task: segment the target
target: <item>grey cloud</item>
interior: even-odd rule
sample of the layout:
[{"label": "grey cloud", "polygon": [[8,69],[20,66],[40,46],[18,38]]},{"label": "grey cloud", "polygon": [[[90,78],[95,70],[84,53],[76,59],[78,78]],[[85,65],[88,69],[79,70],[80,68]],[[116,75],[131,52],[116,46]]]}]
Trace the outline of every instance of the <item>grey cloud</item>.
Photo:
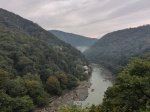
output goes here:
[{"label": "grey cloud", "polygon": [[149,19],[150,17],[148,13],[150,12],[150,1],[148,0],[0,0],[0,7],[13,12],[33,21],[37,23],[47,30],[52,29],[58,29],[63,30],[67,32],[70,32],[93,37],[99,37],[109,32],[110,32],[132,26],[137,26],[142,24],[147,24],[150,22]]},{"label": "grey cloud", "polygon": [[107,18],[111,18],[109,19],[114,18],[115,18],[126,15],[132,14],[136,12],[143,10],[141,9],[146,9],[148,7],[149,9],[150,4],[150,0],[139,0],[141,1],[137,1],[133,3],[123,7],[113,12],[109,15],[108,16]]}]

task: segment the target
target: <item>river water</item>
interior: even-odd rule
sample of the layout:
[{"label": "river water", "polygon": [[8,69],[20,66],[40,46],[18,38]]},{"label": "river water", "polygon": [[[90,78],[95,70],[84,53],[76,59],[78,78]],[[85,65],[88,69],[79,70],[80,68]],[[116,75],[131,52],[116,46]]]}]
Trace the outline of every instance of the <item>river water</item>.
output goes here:
[{"label": "river water", "polygon": [[83,107],[87,106],[91,106],[93,104],[97,105],[103,102],[102,101],[102,100],[104,96],[104,92],[106,91],[108,87],[112,86],[112,82],[110,81],[112,77],[111,76],[110,72],[106,70],[100,66],[96,65],[93,65],[93,71],[91,76],[90,81],[92,85],[91,86],[88,90],[88,94],[89,93],[87,98],[83,101],[75,101],[74,104],[79,105]]}]

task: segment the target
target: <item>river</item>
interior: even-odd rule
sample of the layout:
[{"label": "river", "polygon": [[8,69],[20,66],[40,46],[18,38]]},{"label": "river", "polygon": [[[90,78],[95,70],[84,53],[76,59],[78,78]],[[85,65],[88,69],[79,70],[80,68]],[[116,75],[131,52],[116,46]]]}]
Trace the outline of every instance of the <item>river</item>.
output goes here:
[{"label": "river", "polygon": [[[110,72],[102,67],[98,65],[94,64],[93,65],[93,70],[91,76],[90,81],[84,81],[80,82],[80,85],[75,89],[67,92],[63,95],[59,97],[57,96],[55,96],[51,102],[51,103],[47,104],[49,105],[42,108],[37,108],[32,112],[53,112],[57,110],[60,106],[68,105],[69,106],[74,104],[79,105],[83,107],[90,106],[93,104],[97,105],[101,103],[102,103],[103,96],[105,91],[106,91],[108,87],[112,86],[113,77],[112,76]],[[81,99],[85,99],[84,101],[80,101]],[[88,93],[87,91],[88,89]]]},{"label": "river", "polygon": [[92,85],[90,87],[88,90],[88,94],[89,93],[87,98],[83,101],[75,101],[74,104],[79,105],[81,105],[83,107],[87,106],[91,106],[93,104],[97,105],[103,102],[102,101],[102,100],[104,96],[104,92],[106,91],[108,87],[112,86],[112,82],[110,82],[114,79],[113,78],[110,72],[102,67],[97,65],[93,65],[93,71],[91,75],[90,81]]}]

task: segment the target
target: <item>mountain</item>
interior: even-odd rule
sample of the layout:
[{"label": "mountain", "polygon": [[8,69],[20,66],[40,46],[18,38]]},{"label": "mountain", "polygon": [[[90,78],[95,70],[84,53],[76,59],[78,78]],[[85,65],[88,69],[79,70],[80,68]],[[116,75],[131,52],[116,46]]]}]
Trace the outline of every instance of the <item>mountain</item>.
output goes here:
[{"label": "mountain", "polygon": [[95,42],[99,39],[93,38],[91,38],[83,36],[70,33],[62,32],[64,31],[53,30],[49,30],[49,32],[50,32],[59,38],[60,40],[65,41],[65,42],[70,44],[83,52],[83,51],[89,47]]},{"label": "mountain", "polygon": [[61,95],[63,90],[67,89],[71,89],[77,86],[79,80],[84,80],[88,78],[89,74],[85,74],[84,67],[89,65],[88,62],[81,52],[76,49],[70,45],[60,40],[55,36],[49,32],[45,30],[38,25],[32,22],[17,15],[7,11],[3,9],[0,9],[0,103],[1,101],[0,108],[0,112],[25,112],[29,111],[33,109],[36,104],[42,106],[46,104],[48,100],[49,95]]},{"label": "mountain", "polygon": [[32,36],[37,39],[46,41],[50,44],[53,45],[57,44],[55,45],[60,45],[65,44],[64,42],[60,41],[57,37],[45,30],[37,24],[32,22],[33,21],[28,20],[23,18],[18,15],[14,14],[3,9],[0,9],[0,25],[14,30],[17,31],[24,33],[30,36]]},{"label": "mountain", "polygon": [[122,68],[124,66],[128,63],[128,61],[134,57],[138,57],[142,55],[143,54],[150,52],[150,25],[144,25],[146,26],[142,26],[135,28],[131,28],[117,31],[110,33],[107,34],[98,40],[97,42],[84,52],[85,56],[91,61],[95,63],[103,64],[106,67],[115,73],[118,73]]},{"label": "mountain", "polygon": [[[61,53],[65,55],[68,59],[62,59],[67,63],[70,58],[70,61],[74,62],[80,60],[81,60],[82,63],[86,64],[87,62],[87,61],[80,51],[76,50],[75,48],[68,44],[60,40],[55,36],[51,33],[45,30],[38,25],[17,15],[7,11],[3,9],[0,9],[0,26],[5,27],[8,29],[13,30],[15,32],[17,32],[25,35],[29,37],[30,38],[32,38],[42,42],[44,42],[54,50],[55,50],[56,53],[57,51],[57,55],[61,55]],[[54,62],[56,63],[55,60]],[[73,74],[72,72],[71,74]],[[59,50],[56,50],[57,49]]]}]

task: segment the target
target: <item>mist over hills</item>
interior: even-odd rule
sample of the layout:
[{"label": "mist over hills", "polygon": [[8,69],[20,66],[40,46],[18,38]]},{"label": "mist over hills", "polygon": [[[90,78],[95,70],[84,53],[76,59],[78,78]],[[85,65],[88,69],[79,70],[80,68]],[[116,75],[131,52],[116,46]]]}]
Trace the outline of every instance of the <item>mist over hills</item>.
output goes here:
[{"label": "mist over hills", "polygon": [[134,57],[138,57],[146,53],[150,52],[150,25],[145,25],[135,28],[131,28],[117,31],[113,32],[107,34],[101,38],[96,42],[88,49],[84,52],[85,56],[92,62],[102,64],[106,67],[113,71],[117,73],[117,72],[121,70],[121,68],[127,64],[130,59]]},{"label": "mist over hills", "polygon": [[93,38],[91,38],[75,34],[71,33],[69,33],[57,30],[49,30],[49,32],[50,32],[59,38],[60,40],[65,41],[65,42],[70,44],[80,50],[83,51],[89,47],[95,42],[99,39]]}]

